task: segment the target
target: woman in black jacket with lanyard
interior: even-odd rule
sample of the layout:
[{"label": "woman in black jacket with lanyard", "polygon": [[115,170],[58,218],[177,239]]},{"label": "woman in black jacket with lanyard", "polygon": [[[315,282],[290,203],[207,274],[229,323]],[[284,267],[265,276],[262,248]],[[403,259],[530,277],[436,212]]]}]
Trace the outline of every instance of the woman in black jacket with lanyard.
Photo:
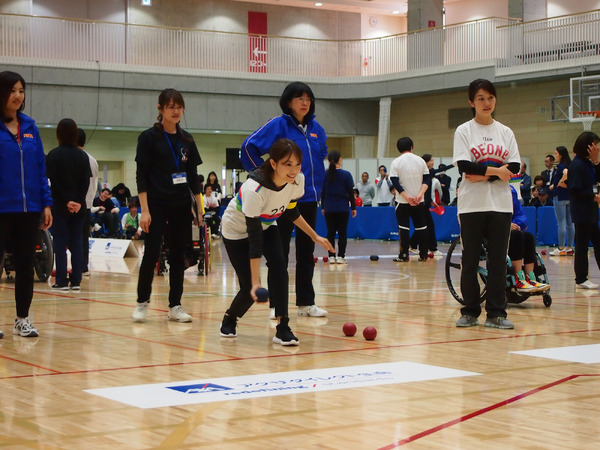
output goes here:
[{"label": "woman in black jacket with lanyard", "polygon": [[599,136],[590,131],[585,131],[576,139],[573,150],[575,157],[569,166],[568,177],[568,185],[572,220],[575,226],[575,258],[574,265],[576,286],[585,289],[598,289],[599,286],[588,279],[588,248],[590,240],[593,246],[595,258],[600,269],[600,237],[598,204],[600,203],[600,195],[598,191],[598,184],[600,180],[600,157]]},{"label": "woman in black jacket with lanyard", "polygon": [[183,292],[184,264],[184,249],[191,236],[191,191],[200,205],[200,192],[197,167],[202,161],[192,136],[180,127],[179,123],[185,107],[182,95],[174,89],[166,89],[161,92],[158,102],[158,120],[153,127],[141,133],[138,139],[136,159],[137,165],[137,188],[142,212],[140,226],[147,235],[145,242],[145,251],[139,271],[137,305],[132,316],[134,322],[144,322],[146,319],[155,267],[159,257],[164,233],[167,239],[170,284],[168,320],[180,322],[190,322],[193,318],[181,307],[181,297]]}]

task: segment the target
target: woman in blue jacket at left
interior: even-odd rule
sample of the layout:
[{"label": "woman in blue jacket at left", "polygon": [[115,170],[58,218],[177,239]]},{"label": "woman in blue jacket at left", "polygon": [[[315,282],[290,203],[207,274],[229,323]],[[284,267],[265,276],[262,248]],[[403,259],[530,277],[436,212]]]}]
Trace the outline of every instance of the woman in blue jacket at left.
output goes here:
[{"label": "woman in blue jacket at left", "polygon": [[52,202],[46,172],[44,152],[38,129],[33,119],[23,114],[26,84],[22,76],[14,72],[6,71],[0,73],[0,166],[0,255],[3,255],[6,242],[10,241],[13,249],[20,249],[12,253],[15,267],[15,288],[16,316],[13,334],[25,337],[38,337],[38,332],[28,317],[33,295],[34,265],[35,248],[38,227],[46,231],[52,224],[51,206]]},{"label": "woman in blue jacket at left", "polygon": [[[297,208],[311,228],[315,229],[317,216],[317,203],[320,199],[325,178],[325,167],[323,162],[327,156],[326,135],[324,129],[315,119],[315,97],[310,87],[303,82],[294,82],[287,85],[280,98],[279,104],[283,114],[271,119],[248,137],[241,146],[241,161],[244,168],[249,172],[260,166],[263,162],[262,156],[268,153],[273,144],[279,139],[284,138],[291,140],[299,146],[303,154],[301,170],[305,178],[305,189],[304,196],[298,200]],[[301,230],[296,229],[296,302],[299,316],[322,317],[327,315],[327,311],[315,305],[315,293],[313,285],[314,261],[314,243],[310,237]],[[276,223],[280,232],[287,266],[291,236],[294,226],[293,222],[281,217]],[[275,308],[271,308],[271,319],[275,319]]]}]

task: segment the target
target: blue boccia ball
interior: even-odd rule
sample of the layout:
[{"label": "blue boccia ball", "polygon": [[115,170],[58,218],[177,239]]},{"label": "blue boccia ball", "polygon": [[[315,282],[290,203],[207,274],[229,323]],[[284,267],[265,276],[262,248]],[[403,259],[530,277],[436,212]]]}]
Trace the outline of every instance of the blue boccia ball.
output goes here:
[{"label": "blue boccia ball", "polygon": [[260,288],[256,290],[256,295],[258,299],[257,301],[263,303],[263,302],[267,302],[269,298],[269,293],[267,289],[265,288]]}]

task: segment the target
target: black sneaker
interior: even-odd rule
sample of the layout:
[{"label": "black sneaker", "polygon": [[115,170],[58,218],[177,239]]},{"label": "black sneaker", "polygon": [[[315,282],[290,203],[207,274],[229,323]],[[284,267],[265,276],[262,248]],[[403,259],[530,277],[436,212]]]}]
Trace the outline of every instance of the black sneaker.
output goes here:
[{"label": "black sneaker", "polygon": [[407,255],[405,256],[399,256],[393,259],[394,262],[407,262],[409,261],[409,257]]},{"label": "black sneaker", "polygon": [[220,335],[223,337],[232,338],[237,336],[236,330],[237,318],[225,314],[220,328]]},{"label": "black sneaker", "polygon": [[67,285],[61,285],[55,284],[51,286],[52,290],[66,291],[70,290],[70,287]]},{"label": "black sneaker", "polygon": [[299,341],[292,332],[288,324],[289,320],[289,317],[282,317],[280,323],[276,327],[276,334],[274,338],[273,337],[273,342],[279,344],[283,346],[294,346],[299,345]]}]

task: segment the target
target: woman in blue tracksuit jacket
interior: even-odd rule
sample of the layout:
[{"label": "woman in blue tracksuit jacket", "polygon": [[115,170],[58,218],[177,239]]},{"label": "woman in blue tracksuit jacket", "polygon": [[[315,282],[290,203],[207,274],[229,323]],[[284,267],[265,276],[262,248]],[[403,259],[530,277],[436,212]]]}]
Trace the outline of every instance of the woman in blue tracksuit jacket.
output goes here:
[{"label": "woman in blue tracksuit jacket", "polygon": [[[28,317],[33,294],[33,272],[37,229],[40,225],[41,214],[41,229],[48,229],[52,223],[51,207],[52,203],[46,172],[44,151],[37,127],[32,119],[22,113],[24,107],[26,83],[20,75],[14,72],[5,71],[0,74],[0,255],[4,255],[5,243],[10,242],[14,250],[16,316],[13,334],[25,337],[37,337],[38,333]],[[0,337],[4,336],[0,330]]]},{"label": "woman in blue tracksuit jacket", "polygon": [[[324,160],[327,156],[326,134],[323,128],[315,119],[315,97],[309,86],[301,82],[292,82],[284,89],[279,102],[283,114],[270,120],[247,138],[242,145],[241,159],[244,170],[251,171],[263,164],[262,155],[266,155],[277,139],[285,138],[294,141],[303,151],[302,169],[305,179],[305,194],[298,202],[299,211],[311,228],[316,228],[317,203],[320,198],[325,177]],[[298,315],[320,317],[327,315],[327,311],[315,305],[315,293],[312,281],[314,269],[314,243],[308,235],[297,229],[296,234],[296,304],[298,308]],[[287,266],[291,235],[294,227],[293,223],[281,217],[277,222],[283,245]],[[273,308],[271,308],[271,318],[275,318]]]}]

